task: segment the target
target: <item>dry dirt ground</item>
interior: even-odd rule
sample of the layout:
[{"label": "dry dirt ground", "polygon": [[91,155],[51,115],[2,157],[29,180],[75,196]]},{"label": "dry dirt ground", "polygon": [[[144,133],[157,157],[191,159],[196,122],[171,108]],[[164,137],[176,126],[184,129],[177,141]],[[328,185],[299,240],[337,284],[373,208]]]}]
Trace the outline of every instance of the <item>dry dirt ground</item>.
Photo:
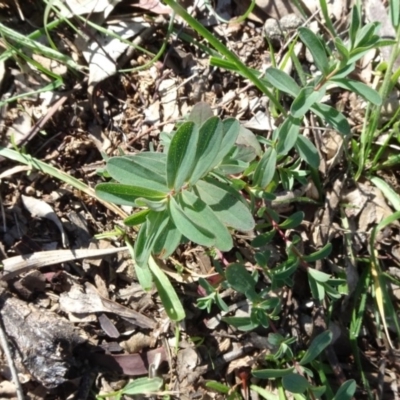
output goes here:
[{"label": "dry dirt ground", "polygon": [[[313,335],[326,328],[324,309],[311,304],[307,278],[301,270],[296,273],[293,286],[279,292],[284,305],[278,318],[270,328],[243,333],[220,321],[220,311],[215,306],[209,313],[196,307],[196,301],[201,295],[197,282],[198,276],[210,276],[213,272],[213,254],[206,249],[186,244],[168,261],[166,269],[184,305],[188,317],[178,325],[169,322],[155,290],[147,294],[138,285],[128,252],[114,251],[125,245],[118,237],[94,239],[94,235],[112,231],[121,223],[121,218],[88,195],[55,178],[3,158],[0,162],[1,202],[0,248],[3,259],[45,251],[103,249],[109,253],[97,258],[82,256],[80,260],[57,262],[3,279],[0,300],[3,331],[8,339],[24,395],[30,399],[94,399],[95,393],[117,391],[131,378],[153,374],[163,377],[173,398],[225,398],[205,388],[206,380],[224,382],[248,399],[252,368],[262,366],[268,350],[265,340],[270,331],[296,337],[296,351],[307,348]],[[3,145],[8,146],[12,140],[27,153],[93,187],[104,179],[96,172],[104,166],[104,157],[159,148],[159,134],[168,130],[199,101],[208,102],[220,117],[234,116],[255,133],[268,138],[272,129],[264,97],[241,77],[210,66],[205,51],[172,34],[163,56],[151,66],[140,71],[119,73],[107,78],[95,78],[86,71],[78,73],[50,63],[49,59],[36,57],[36,61],[63,76],[63,86],[54,91],[21,98],[2,107],[1,129]],[[313,186],[297,187],[295,193],[277,193],[285,202],[275,209],[283,216],[301,210],[306,214],[303,224],[287,235],[299,234],[306,253],[330,241],[334,250],[325,269],[341,264],[355,286],[366,265],[353,263],[347,252],[345,233],[349,231],[355,258],[368,258],[367,239],[370,228],[392,212],[381,192],[364,180],[357,184],[352,180],[343,150],[343,140],[336,132],[310,132],[322,159],[320,173],[326,199],[317,201]],[[291,12],[287,9],[269,10],[257,3],[254,17],[241,24],[215,24],[207,9],[191,11],[250,67],[261,70],[271,62],[271,50],[264,36],[263,25],[267,16],[280,19]],[[398,359],[383,338],[376,324],[372,299],[368,299],[364,328],[358,341],[364,369],[371,386],[386,399],[396,398]],[[361,382],[349,341],[348,329],[354,296],[337,301],[330,311],[336,341],[326,356],[336,375],[330,378],[334,387],[338,387],[343,380],[353,378]],[[117,5],[108,18],[121,22],[135,18],[145,25],[136,43],[155,54],[162,45],[168,21],[163,8],[154,14],[149,11],[149,2],[142,1],[140,8],[128,1]],[[2,99],[32,91],[48,84],[48,79],[20,57],[7,59],[1,86]],[[26,35],[43,25],[44,4],[37,2],[0,1],[0,23]],[[362,106],[353,94],[338,90],[330,101],[348,117],[356,137],[362,123]],[[72,29],[62,23],[51,35],[58,48],[82,64],[87,64]],[[400,258],[398,228],[394,225],[385,231],[378,244],[386,255],[386,266],[396,273]],[[236,235],[234,249],[224,256],[228,263],[241,258],[249,267],[256,265],[250,236]],[[10,368],[3,351],[0,361],[0,399],[15,398],[15,386],[12,382]],[[117,62],[120,69],[143,66],[151,57],[139,51],[125,50]],[[221,294],[233,312],[247,305],[239,294],[229,290]],[[278,59],[284,56],[291,33],[289,29],[285,36],[270,37]],[[272,262],[283,261],[285,242],[279,237],[271,244]],[[224,2],[226,19],[244,12],[236,3]],[[398,170],[389,170],[381,174],[394,188],[398,189]],[[345,26],[349,8],[345,3],[335,17],[335,24]],[[202,40],[179,19],[176,25],[177,32]],[[343,228],[340,203],[356,205],[344,209],[351,226]],[[358,79],[369,82],[371,71],[367,66],[358,73]],[[299,57],[306,70],[312,69],[304,50],[300,48]],[[87,34],[87,26],[75,19],[77,26]],[[393,301],[397,302],[398,287],[393,285]],[[364,398],[365,394],[360,388],[356,398]],[[299,196],[305,201],[289,201]]]}]

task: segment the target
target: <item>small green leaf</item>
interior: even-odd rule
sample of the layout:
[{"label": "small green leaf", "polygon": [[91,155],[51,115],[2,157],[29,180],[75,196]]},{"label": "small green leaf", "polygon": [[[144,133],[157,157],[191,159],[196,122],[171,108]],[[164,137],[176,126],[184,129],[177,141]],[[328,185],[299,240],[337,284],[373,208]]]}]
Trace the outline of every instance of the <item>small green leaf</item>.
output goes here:
[{"label": "small green leaf", "polygon": [[[148,267],[147,263],[143,265],[139,266],[135,261],[134,266],[134,267],[137,279],[138,279],[139,283],[143,290],[148,291],[152,289],[153,279],[153,277],[149,268]],[[129,253],[130,253],[132,260],[135,260],[135,251],[134,247],[129,238],[126,238],[126,244],[128,248]],[[135,246],[137,245],[137,240],[136,239]]]},{"label": "small green leaf", "polygon": [[306,365],[312,361],[321,354],[324,349],[331,343],[333,335],[331,331],[328,330],[323,332],[314,338],[306,352],[300,361],[300,365]]},{"label": "small green leaf", "polygon": [[323,43],[319,37],[313,32],[309,28],[301,27],[298,29],[300,38],[306,46],[312,55],[315,63],[319,71],[321,71],[324,76],[327,76],[329,73],[329,61]]},{"label": "small green leaf", "polygon": [[146,199],[146,198],[141,197],[135,200],[135,206],[140,208],[142,207],[146,207],[151,210],[155,211],[160,212],[166,209],[167,205],[167,198],[163,198],[162,200],[155,201]]},{"label": "small green leaf", "polygon": [[183,235],[193,242],[204,246],[211,247],[215,244],[215,235],[211,232],[200,225],[191,220],[186,214],[182,208],[172,196],[169,203],[169,210],[170,216],[176,226],[181,233]]},{"label": "small green leaf", "polygon": [[[237,147],[247,148],[252,156],[244,158],[240,156],[240,159],[246,161],[250,161],[257,156],[261,156],[263,153],[261,146],[257,138],[252,131],[240,125],[239,132],[236,141]],[[234,156],[237,157],[237,155]]]},{"label": "small green leaf", "polygon": [[254,329],[259,325],[255,323],[254,322],[250,317],[222,317],[222,321],[237,328],[238,329],[244,331],[250,331]]},{"label": "small green leaf", "polygon": [[280,400],[280,396],[279,398],[276,394],[274,394],[269,391],[265,389],[255,385],[251,385],[250,387],[251,391],[253,391],[259,394],[263,399],[268,400]]},{"label": "small green leaf", "polygon": [[314,262],[322,259],[328,257],[332,249],[332,245],[331,243],[327,243],[327,244],[316,252],[312,253],[311,255],[305,256],[303,258],[305,261],[310,262]]},{"label": "small green leaf", "polygon": [[270,379],[281,378],[287,375],[291,375],[294,371],[294,367],[290,367],[292,368],[282,369],[265,369],[252,371],[252,375],[257,378],[260,379]]},{"label": "small green leaf", "polygon": [[282,384],[285,390],[295,394],[300,394],[305,392],[310,386],[306,378],[296,373],[292,373],[292,374],[285,375],[282,379]]},{"label": "small green leaf", "polygon": [[142,210],[135,213],[128,217],[124,220],[124,224],[127,226],[134,226],[139,225],[145,222],[147,214],[151,211],[147,209],[146,210]]},{"label": "small green leaf", "polygon": [[315,114],[327,123],[333,128],[343,135],[348,135],[351,133],[350,126],[346,117],[340,112],[334,108],[329,106],[325,104],[314,104],[311,109]]},{"label": "small green leaf", "polygon": [[255,301],[259,296],[255,292],[255,287],[256,283],[254,279],[251,275],[242,264],[234,263],[227,267],[225,274],[227,281],[233,289],[241,293],[246,294],[250,301]]},{"label": "small green leaf", "polygon": [[167,314],[171,320],[176,321],[182,321],[185,317],[185,312],[178,296],[174,288],[168,278],[155,261],[152,256],[151,258],[150,256],[148,264],[151,271],[153,275],[155,284],[163,305]]},{"label": "small green leaf", "polygon": [[205,203],[209,205],[216,215],[225,225],[241,231],[249,231],[253,229],[255,225],[255,222],[251,213],[248,207],[238,193],[228,185],[211,178],[197,182],[195,190],[197,191],[198,195]]},{"label": "small green leaf", "polygon": [[204,102],[199,102],[194,105],[189,115],[188,120],[193,122],[197,125],[200,126],[210,118],[214,116],[213,112],[209,104]]},{"label": "small green leaf", "polygon": [[264,154],[258,164],[254,173],[253,181],[255,185],[261,188],[265,188],[272,180],[274,176],[276,169],[277,153],[274,148],[270,147]]},{"label": "small green leaf", "polygon": [[360,11],[358,5],[354,5],[352,9],[350,26],[349,30],[349,34],[351,46],[351,48],[354,48],[355,43],[357,34],[360,28],[361,24]]},{"label": "small green leaf", "polygon": [[319,168],[320,160],[319,155],[317,150],[311,141],[303,135],[299,135],[295,146],[302,160],[304,160],[311,167],[315,169]]},{"label": "small green leaf", "polygon": [[337,79],[334,77],[331,81],[338,85],[338,86],[351,92],[355,92],[366,100],[366,101],[378,106],[382,104],[382,100],[378,92],[369,86],[360,82],[355,81],[345,78]]},{"label": "small green leaf", "polygon": [[146,152],[132,155],[127,155],[120,157],[112,157],[107,162],[107,171],[113,179],[123,184],[136,186],[168,193],[168,188],[166,184],[165,170],[166,166],[166,155],[162,153]]},{"label": "small green leaf", "polygon": [[163,379],[159,377],[150,378],[146,377],[142,378],[139,378],[127,384],[122,390],[122,394],[127,395],[142,395],[159,391],[163,385]]},{"label": "small green leaf", "polygon": [[300,90],[299,86],[292,77],[285,72],[279,69],[271,67],[266,70],[265,75],[265,79],[273,86],[277,89],[286,93],[294,97],[295,97],[299,94]]},{"label": "small green leaf", "polygon": [[236,119],[232,118],[228,118],[222,122],[223,126],[223,137],[217,156],[216,156],[213,164],[216,165],[220,164],[225,157],[231,150],[235,143],[238,137],[240,129],[240,124]]},{"label": "small green leaf", "polygon": [[201,126],[199,133],[199,138],[195,157],[194,168],[190,175],[189,183],[193,185],[216,165],[215,160],[218,163],[217,157],[223,137],[223,125],[221,121],[218,117],[212,117]]},{"label": "small green leaf", "polygon": [[300,211],[296,212],[286,219],[283,223],[279,224],[279,227],[282,229],[292,229],[300,225],[304,218],[304,212]]},{"label": "small green leaf", "polygon": [[222,384],[218,382],[214,381],[208,381],[205,386],[208,388],[209,388],[224,394],[228,394],[230,391],[230,387]]},{"label": "small green leaf", "polygon": [[290,111],[294,118],[301,118],[309,111],[313,104],[318,103],[322,99],[325,94],[326,90],[326,85],[323,85],[318,91],[314,90],[316,88],[310,86],[302,88],[300,92],[296,97],[292,103]]},{"label": "small green leaf", "polygon": [[330,275],[312,268],[308,268],[308,270],[307,270],[309,275],[318,282],[323,283],[327,282],[330,278]]},{"label": "small green leaf", "polygon": [[215,236],[215,247],[222,251],[229,251],[233,246],[232,236],[226,227],[217,217],[210,207],[193,192],[185,191],[178,196],[179,203],[186,215],[198,224],[211,231]]},{"label": "small green leaf", "polygon": [[396,30],[399,26],[400,22],[400,0],[389,0],[389,14],[391,19],[392,25]]},{"label": "small green leaf", "polygon": [[148,260],[158,236],[162,233],[168,223],[169,217],[166,210],[161,212],[150,211],[147,216],[146,222],[141,225],[139,231],[137,238],[135,242],[134,251],[134,259],[137,265],[143,268],[147,266]]},{"label": "small green leaf", "polygon": [[351,400],[353,397],[356,391],[357,386],[355,380],[351,379],[344,382],[340,387],[336,394],[332,400]]},{"label": "small green leaf", "polygon": [[335,37],[334,42],[337,50],[341,57],[341,60],[344,62],[348,60],[349,56],[349,50],[344,43],[339,37]]},{"label": "small green leaf", "polygon": [[97,185],[95,189],[98,196],[104,200],[117,204],[135,206],[135,201],[137,198],[144,197],[150,200],[156,201],[161,200],[166,197],[166,193],[146,188],[116,183],[102,183]]},{"label": "small green leaf", "polygon": [[177,248],[181,241],[182,235],[176,227],[170,217],[167,224],[163,230],[158,236],[154,244],[152,252],[158,256],[159,258],[164,259],[168,258]]},{"label": "small green leaf", "polygon": [[316,299],[320,301],[323,301],[325,297],[325,289],[323,285],[323,284],[320,283],[313,279],[309,279],[309,284],[312,296],[312,298]]},{"label": "small green leaf", "polygon": [[388,185],[385,181],[380,178],[376,177],[372,177],[370,180],[383,194],[395,210],[400,210],[400,198],[399,194],[395,191],[394,191],[392,187]]},{"label": "small green leaf", "polygon": [[300,119],[296,119],[289,115],[280,127],[276,129],[273,135],[273,139],[278,141],[276,147],[277,154],[281,156],[286,155],[292,149],[296,142],[300,129],[301,121]]},{"label": "small green leaf", "polygon": [[198,127],[193,122],[189,121],[182,124],[172,138],[168,151],[167,158],[167,184],[169,188],[179,191],[183,185],[189,178],[193,168],[198,140],[199,132]]}]

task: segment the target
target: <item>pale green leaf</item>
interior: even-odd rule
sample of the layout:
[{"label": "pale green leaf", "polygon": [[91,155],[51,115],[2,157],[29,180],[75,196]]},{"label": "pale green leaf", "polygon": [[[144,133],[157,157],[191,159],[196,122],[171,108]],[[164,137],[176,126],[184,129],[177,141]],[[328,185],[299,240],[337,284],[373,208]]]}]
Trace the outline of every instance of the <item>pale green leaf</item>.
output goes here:
[{"label": "pale green leaf", "polygon": [[252,371],[252,375],[257,378],[260,379],[270,379],[281,378],[284,376],[292,374],[294,370],[294,366],[290,368],[284,369],[266,369],[256,370]]},{"label": "pale green leaf", "polygon": [[298,136],[300,130],[301,120],[293,118],[292,116],[288,116],[286,119],[274,133],[273,138],[275,140],[277,140],[277,144],[276,149],[278,155],[287,155],[289,151],[293,148],[297,140]]},{"label": "pale green leaf", "polygon": [[327,244],[317,251],[311,254],[312,255],[303,256],[303,259],[308,262],[314,262],[322,259],[328,257],[331,252],[332,248],[332,244],[331,243],[327,243]]},{"label": "pale green leaf", "polygon": [[309,363],[319,356],[326,347],[331,343],[332,339],[332,331],[326,330],[314,338],[303,357],[300,361],[300,365],[305,365]]},{"label": "pale green leaf", "polygon": [[166,196],[166,194],[162,192],[146,188],[116,183],[102,183],[97,185],[95,189],[98,196],[104,200],[117,204],[135,206],[135,200],[141,197],[144,197],[150,200],[157,201],[164,199]]},{"label": "pale green leaf", "polygon": [[198,127],[192,122],[184,122],[179,128],[172,138],[168,151],[167,158],[167,184],[169,188],[179,191],[188,179],[192,171],[194,163],[199,134]]},{"label": "pale green leaf", "polygon": [[200,126],[210,118],[214,115],[212,110],[209,104],[204,102],[199,102],[194,105],[189,115],[188,120],[194,122],[196,125]]},{"label": "pale green leaf", "polygon": [[253,217],[247,205],[243,203],[243,201],[238,193],[228,185],[211,178],[206,180],[200,180],[196,185],[197,192],[200,198],[207,204],[208,204],[215,214],[225,225],[241,231],[249,231],[253,229],[255,225]]},{"label": "pale green leaf", "polygon": [[229,118],[221,122],[223,125],[223,136],[221,144],[217,155],[215,158],[213,165],[216,166],[220,163],[231,150],[235,143],[238,137],[240,129],[240,124],[235,118]]},{"label": "pale green leaf", "polygon": [[159,391],[163,385],[163,379],[159,377],[150,378],[146,377],[142,378],[139,378],[129,383],[122,389],[122,393],[128,395],[142,395]]},{"label": "pale green leaf", "polygon": [[165,172],[166,164],[166,155],[162,153],[155,153],[147,152],[128,156],[114,157],[110,158],[107,163],[107,171],[113,179],[123,184],[137,186],[168,193],[168,188],[166,184]]},{"label": "pale green leaf", "polygon": [[186,236],[188,239],[193,241],[193,242],[204,246],[211,247],[215,244],[215,236],[210,230],[206,229],[201,225],[197,224],[188,217],[180,205],[176,201],[172,196],[169,203],[169,212],[172,219],[175,225],[182,235]]},{"label": "pale green leaf", "polygon": [[127,226],[134,226],[139,225],[145,222],[147,215],[150,211],[151,210],[145,209],[147,210],[142,210],[135,213],[131,215],[124,220],[124,224]]},{"label": "pale green leaf", "polygon": [[313,104],[318,103],[322,99],[325,94],[326,90],[326,85],[323,85],[317,92],[314,87],[310,87],[310,86],[302,88],[300,92],[296,97],[293,102],[291,106],[290,112],[294,118],[301,118],[309,111]]},{"label": "pale green leaf", "polygon": [[346,117],[340,112],[334,108],[325,104],[315,104],[310,108],[315,114],[327,123],[333,128],[343,135],[348,135],[351,133],[350,126]]},{"label": "pale green leaf", "polygon": [[183,308],[182,304],[174,288],[165,273],[161,269],[152,257],[150,257],[148,264],[151,271],[153,275],[155,284],[163,305],[167,314],[171,320],[176,321],[182,321],[185,317],[185,312]]},{"label": "pale green leaf", "polygon": [[308,268],[307,271],[310,276],[318,282],[323,283],[327,282],[330,278],[330,275],[321,271],[312,268]]},{"label": "pale green leaf", "polygon": [[[233,244],[232,238],[230,233],[223,223],[220,221],[212,210],[206,203],[193,193],[188,191],[184,191],[176,198],[182,210],[186,216],[198,226],[202,227],[214,235],[215,240],[213,245],[222,251],[228,251],[232,248]],[[188,239],[193,240],[187,234],[181,231]],[[174,221],[179,230],[181,230],[175,218]]]},{"label": "pale green leaf", "polygon": [[270,146],[259,162],[255,171],[253,180],[254,184],[261,188],[265,188],[272,180],[274,176],[276,169],[277,153],[275,149]]},{"label": "pale green leaf", "polygon": [[355,380],[351,379],[346,381],[342,384],[332,400],[351,400],[353,397],[356,391],[357,386]]},{"label": "pale green leaf", "polygon": [[303,135],[299,135],[295,146],[302,160],[304,161],[313,168],[316,169],[319,167],[320,160],[319,155],[317,150],[311,141]]},{"label": "pale green leaf", "polygon": [[324,45],[321,39],[313,32],[309,28],[301,27],[298,29],[300,38],[306,46],[312,55],[315,64],[318,70],[321,71],[324,76],[327,76],[329,73],[329,62]]},{"label": "pale green leaf", "polygon": [[200,129],[198,143],[195,157],[194,168],[190,175],[189,183],[192,185],[194,184],[214,167],[215,163],[221,144],[223,137],[223,125],[221,121],[218,117],[212,117],[203,124]]},{"label": "pale green leaf", "polygon": [[266,70],[265,75],[265,79],[273,86],[277,89],[286,93],[294,97],[298,95],[300,91],[300,87],[291,76],[290,76],[285,72],[279,69],[271,67]]},{"label": "pale green leaf", "polygon": [[292,393],[299,393],[299,394],[303,393],[308,389],[310,385],[306,379],[306,378],[298,374],[294,373],[286,375],[282,378],[282,384],[285,390],[286,390]]},{"label": "pale green leaf", "polygon": [[364,98],[366,101],[378,106],[382,104],[382,100],[378,92],[371,87],[361,82],[355,81],[346,78],[336,79],[335,77],[330,81],[335,83],[338,86],[351,92],[354,92]]}]

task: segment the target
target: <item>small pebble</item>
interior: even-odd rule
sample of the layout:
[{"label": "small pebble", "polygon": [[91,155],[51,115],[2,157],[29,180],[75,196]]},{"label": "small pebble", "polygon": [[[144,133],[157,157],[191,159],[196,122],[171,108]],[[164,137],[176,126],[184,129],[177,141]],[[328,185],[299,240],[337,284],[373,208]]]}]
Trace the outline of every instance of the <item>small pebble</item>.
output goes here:
[{"label": "small pebble", "polygon": [[283,37],[283,33],[278,21],[276,19],[270,18],[266,20],[263,28],[266,38],[272,40],[278,40],[282,38]]},{"label": "small pebble", "polygon": [[293,13],[292,13],[282,17],[279,22],[282,30],[285,31],[291,31],[295,30],[303,24],[304,20],[300,17],[297,15]]}]

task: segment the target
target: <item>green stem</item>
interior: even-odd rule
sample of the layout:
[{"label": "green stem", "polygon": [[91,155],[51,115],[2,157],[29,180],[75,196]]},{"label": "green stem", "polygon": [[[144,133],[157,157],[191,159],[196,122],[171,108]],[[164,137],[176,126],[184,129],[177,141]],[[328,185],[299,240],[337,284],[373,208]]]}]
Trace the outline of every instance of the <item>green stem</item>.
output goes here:
[{"label": "green stem", "polygon": [[382,99],[382,105],[375,108],[372,112],[372,118],[369,120],[369,109],[370,105],[369,103],[364,123],[363,131],[361,135],[361,144],[359,164],[355,177],[355,181],[359,179],[363,171],[367,159],[370,153],[373,140],[380,118],[382,107],[391,89],[391,82],[392,72],[400,47],[400,26],[398,26],[396,34],[396,43],[393,47],[388,63],[387,68],[383,82],[379,92]]}]

